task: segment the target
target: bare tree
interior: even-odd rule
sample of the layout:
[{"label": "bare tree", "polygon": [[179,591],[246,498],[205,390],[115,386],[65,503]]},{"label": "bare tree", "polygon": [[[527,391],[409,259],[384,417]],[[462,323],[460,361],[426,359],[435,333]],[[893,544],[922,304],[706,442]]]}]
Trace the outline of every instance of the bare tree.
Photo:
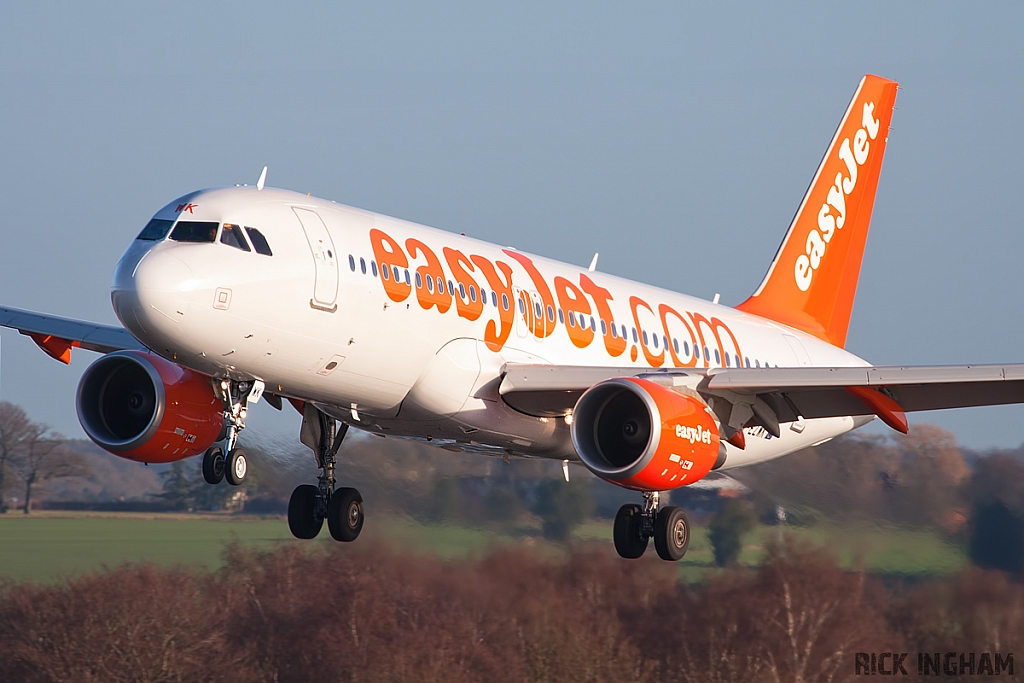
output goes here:
[{"label": "bare tree", "polygon": [[33,486],[54,479],[88,475],[89,469],[81,455],[67,447],[65,440],[59,435],[51,432],[47,426],[30,422],[23,441],[20,455],[15,459],[15,467],[25,484],[24,513],[29,514],[31,507],[31,498]]},{"label": "bare tree", "polygon": [[6,476],[8,468],[12,468],[16,459],[20,454],[31,423],[21,407],[3,400],[0,404],[0,512],[6,512],[5,496],[7,481]]}]

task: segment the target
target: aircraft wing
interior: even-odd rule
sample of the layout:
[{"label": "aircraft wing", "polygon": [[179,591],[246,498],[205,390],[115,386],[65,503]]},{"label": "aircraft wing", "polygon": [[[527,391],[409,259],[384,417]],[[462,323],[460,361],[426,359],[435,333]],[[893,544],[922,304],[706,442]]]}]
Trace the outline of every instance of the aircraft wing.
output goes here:
[{"label": "aircraft wing", "polygon": [[[667,384],[676,384],[675,376],[692,378],[697,392],[715,403],[715,411],[735,428],[757,423],[775,432],[778,422],[838,416],[876,415],[900,431],[903,412],[1024,403],[1024,365],[826,367],[671,369],[576,367],[508,364],[498,392],[510,406],[524,413],[541,416],[567,415],[585,390],[600,381],[613,377],[636,376]],[[718,399],[722,399],[729,409],[719,410]],[[739,404],[751,409],[733,410]]]},{"label": "aircraft wing", "polygon": [[128,349],[136,349],[145,350],[144,346],[123,328],[28,311],[9,307],[0,307],[0,326],[16,329],[23,334],[30,336],[48,355],[64,362],[69,362],[71,348],[78,347],[102,353]]}]

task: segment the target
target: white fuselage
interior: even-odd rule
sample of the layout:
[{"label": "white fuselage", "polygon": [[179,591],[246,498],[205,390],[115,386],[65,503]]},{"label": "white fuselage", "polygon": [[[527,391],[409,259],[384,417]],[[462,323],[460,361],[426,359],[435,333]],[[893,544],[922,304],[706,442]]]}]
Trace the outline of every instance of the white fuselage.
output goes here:
[{"label": "white fuselage", "polygon": [[[859,366],[868,364],[844,350],[796,330],[724,306],[445,232],[287,191],[238,187],[195,192],[167,205],[154,218],[184,221],[208,221],[258,228],[272,248],[271,256],[214,243],[136,240],[120,260],[113,281],[114,308],[125,327],[152,350],[187,367],[214,376],[263,380],[269,392],[308,401],[357,427],[382,434],[428,440],[461,451],[576,459],[565,419],[529,417],[509,408],[497,394],[504,363],[548,363],[560,365],[619,366],[635,371],[647,367],[689,367],[699,372],[716,366]],[[749,464],[788,453],[854,429],[868,419],[843,417],[783,424],[781,439],[748,427],[745,451],[730,446],[726,468]]]}]

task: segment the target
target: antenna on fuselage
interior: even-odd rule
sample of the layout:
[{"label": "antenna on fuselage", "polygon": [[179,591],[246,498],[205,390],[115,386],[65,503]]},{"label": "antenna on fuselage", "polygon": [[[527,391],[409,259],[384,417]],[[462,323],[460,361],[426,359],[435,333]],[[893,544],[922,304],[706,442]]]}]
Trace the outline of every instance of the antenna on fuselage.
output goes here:
[{"label": "antenna on fuselage", "polygon": [[264,187],[267,174],[268,167],[264,166],[256,185],[258,191],[263,189]]},{"label": "antenna on fuselage", "polygon": [[592,260],[588,269],[589,272],[592,272],[596,270],[597,263],[598,261],[599,253],[595,252],[594,256]]}]

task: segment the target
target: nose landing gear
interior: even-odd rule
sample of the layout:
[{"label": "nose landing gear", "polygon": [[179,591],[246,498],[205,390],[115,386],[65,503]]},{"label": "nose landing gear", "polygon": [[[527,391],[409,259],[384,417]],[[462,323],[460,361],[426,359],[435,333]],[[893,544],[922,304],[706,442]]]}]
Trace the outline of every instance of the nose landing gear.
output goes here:
[{"label": "nose landing gear", "polygon": [[289,529],[295,538],[306,539],[315,538],[319,533],[326,518],[331,535],[336,541],[347,542],[355,541],[361,531],[364,519],[363,502],[359,491],[349,487],[335,488],[335,475],[336,455],[349,428],[348,424],[338,422],[307,402],[304,409],[300,440],[313,450],[320,472],[317,485],[302,484],[294,490],[289,502],[288,515]]},{"label": "nose landing gear", "polygon": [[234,487],[242,484],[248,472],[246,453],[241,449],[236,447],[239,433],[245,428],[245,422],[249,401],[255,403],[263,393],[264,383],[258,380],[244,382],[224,379],[215,383],[215,387],[223,403],[224,409],[224,429],[220,439],[226,439],[225,447],[213,446],[204,454],[202,470],[205,481],[210,484],[217,485],[225,478]]},{"label": "nose landing gear", "polygon": [[613,529],[613,539],[617,553],[622,557],[628,559],[636,559],[642,556],[647,549],[650,539],[654,538],[655,548],[660,558],[669,561],[677,561],[684,556],[688,548],[690,537],[690,525],[688,517],[683,509],[673,506],[667,506],[659,510],[660,492],[643,492],[644,505],[628,504],[621,507],[616,516]]}]

